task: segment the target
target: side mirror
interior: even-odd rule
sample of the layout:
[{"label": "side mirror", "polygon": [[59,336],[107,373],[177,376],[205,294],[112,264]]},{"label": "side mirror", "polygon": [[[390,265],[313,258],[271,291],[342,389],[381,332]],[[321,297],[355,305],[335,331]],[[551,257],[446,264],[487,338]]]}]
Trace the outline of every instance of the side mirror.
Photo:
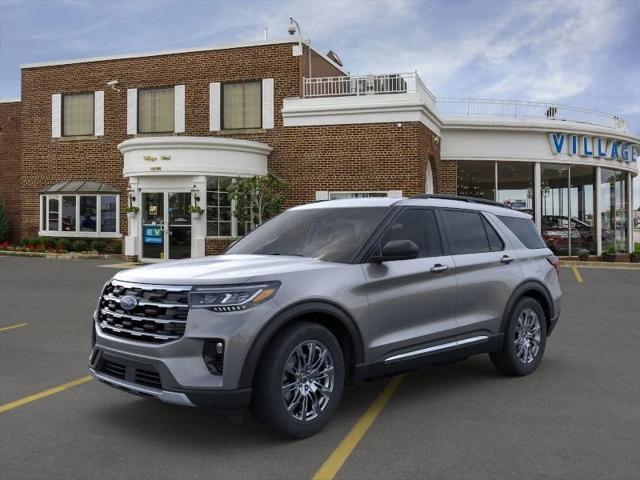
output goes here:
[{"label": "side mirror", "polygon": [[386,243],[383,247],[381,256],[376,256],[371,258],[371,261],[377,263],[387,261],[401,260],[414,259],[418,257],[419,252],[419,248],[412,240],[393,240]]}]

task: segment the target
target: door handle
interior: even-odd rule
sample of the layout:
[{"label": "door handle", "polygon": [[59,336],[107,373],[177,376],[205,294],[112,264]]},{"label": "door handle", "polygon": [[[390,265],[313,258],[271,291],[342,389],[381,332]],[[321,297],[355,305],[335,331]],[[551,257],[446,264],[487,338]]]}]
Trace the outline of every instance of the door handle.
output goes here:
[{"label": "door handle", "polygon": [[440,264],[436,264],[429,270],[433,273],[437,273],[436,274],[442,273],[448,270],[449,267],[445,265]]},{"label": "door handle", "polygon": [[507,255],[504,255],[501,259],[500,261],[504,264],[508,264],[507,265],[514,261],[514,258]]}]

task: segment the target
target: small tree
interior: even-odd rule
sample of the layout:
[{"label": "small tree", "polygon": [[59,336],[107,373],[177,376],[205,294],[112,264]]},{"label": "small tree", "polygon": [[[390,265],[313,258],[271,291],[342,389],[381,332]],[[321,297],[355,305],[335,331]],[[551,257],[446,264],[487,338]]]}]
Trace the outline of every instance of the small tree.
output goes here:
[{"label": "small tree", "polygon": [[258,176],[239,178],[228,187],[228,195],[235,203],[234,213],[239,222],[251,222],[257,226],[261,225],[265,221],[280,212],[283,206],[285,199],[283,192],[285,186],[285,182],[270,172],[263,176]]},{"label": "small tree", "polygon": [[8,241],[9,238],[10,228],[9,222],[5,207],[4,200],[0,197],[0,242]]}]

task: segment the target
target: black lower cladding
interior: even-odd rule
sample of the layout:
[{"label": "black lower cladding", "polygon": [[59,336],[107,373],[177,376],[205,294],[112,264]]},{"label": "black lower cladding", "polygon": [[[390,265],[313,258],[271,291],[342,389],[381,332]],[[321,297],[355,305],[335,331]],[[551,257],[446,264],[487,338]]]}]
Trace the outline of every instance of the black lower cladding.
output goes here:
[{"label": "black lower cladding", "polygon": [[180,387],[163,364],[154,365],[119,355],[115,355],[98,348],[92,355],[91,367],[97,372],[146,388],[151,388],[179,393],[184,393],[193,404],[200,407],[206,407],[222,409],[246,408],[250,403],[252,388],[229,390],[185,389]]}]

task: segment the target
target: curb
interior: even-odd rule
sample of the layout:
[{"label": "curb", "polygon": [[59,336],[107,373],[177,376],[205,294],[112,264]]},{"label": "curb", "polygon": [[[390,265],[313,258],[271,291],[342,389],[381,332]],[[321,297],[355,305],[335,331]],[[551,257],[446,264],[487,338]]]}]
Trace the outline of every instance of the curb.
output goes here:
[{"label": "curb", "polygon": [[67,259],[103,259],[120,258],[120,254],[103,254],[93,253],[89,254],[81,253],[58,253],[36,252],[28,252],[5,250],[0,250],[0,255],[5,256],[39,257],[44,258]]},{"label": "curb", "polygon": [[594,268],[609,269],[621,269],[636,270],[640,270],[640,263],[618,262],[591,262],[571,261],[567,261],[561,260],[560,262],[561,266],[566,267]]}]

